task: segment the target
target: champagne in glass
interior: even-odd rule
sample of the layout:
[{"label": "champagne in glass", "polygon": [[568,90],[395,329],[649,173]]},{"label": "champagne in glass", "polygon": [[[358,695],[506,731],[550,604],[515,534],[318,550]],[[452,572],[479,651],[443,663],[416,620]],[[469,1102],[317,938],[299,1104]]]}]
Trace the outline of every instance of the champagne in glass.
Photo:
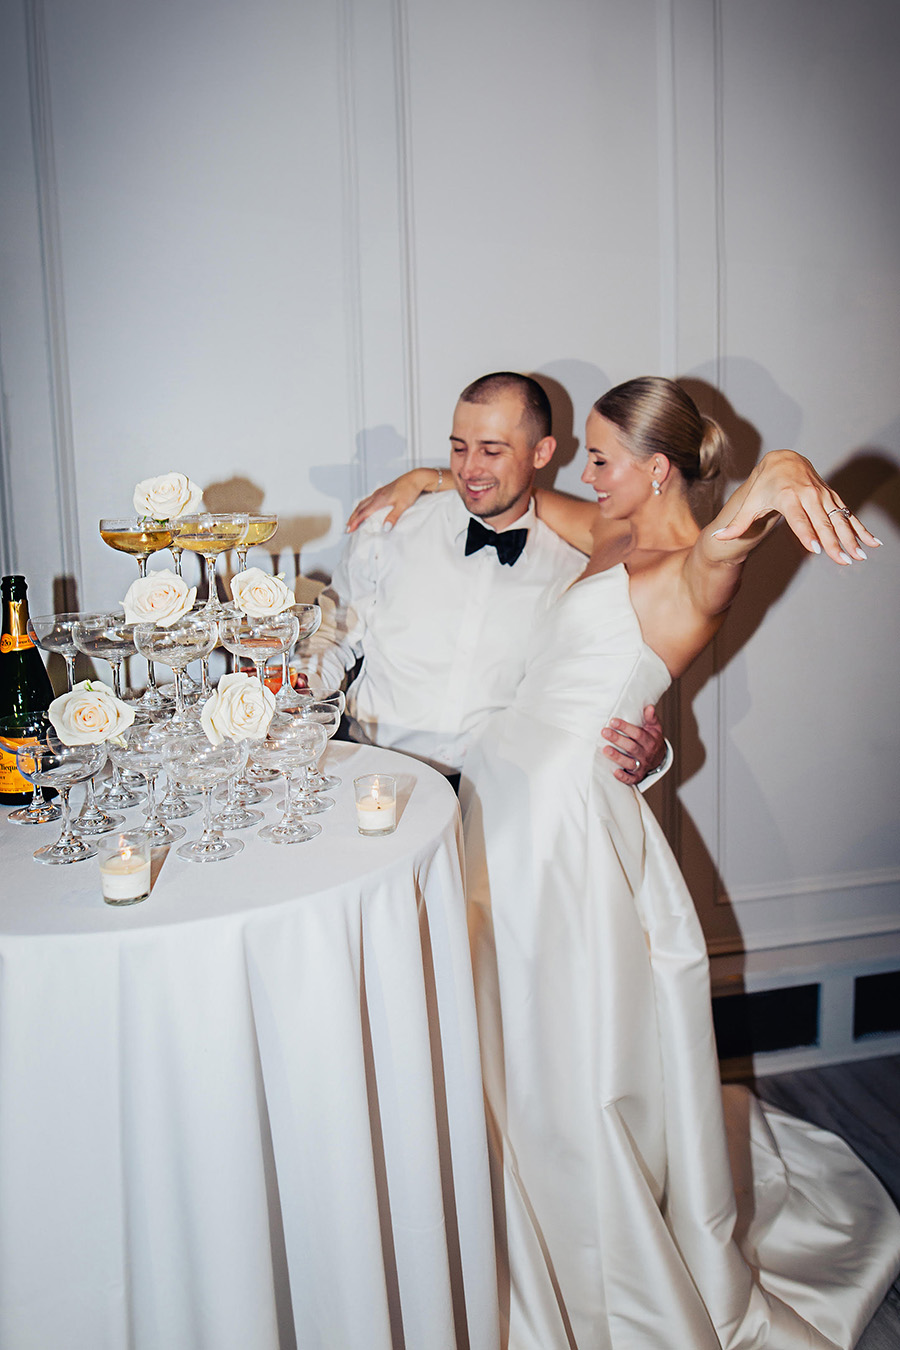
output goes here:
[{"label": "champagne in glass", "polygon": [[207,563],[208,595],[205,608],[209,613],[218,614],[223,608],[218,599],[216,589],[216,563],[219,555],[235,547],[243,540],[249,526],[249,516],[245,513],[205,513],[196,515],[178,517],[171,523],[179,546],[189,551],[201,554]]},{"label": "champagne in glass", "polygon": [[248,518],[248,527],[246,535],[236,546],[239,559],[239,569],[241,573],[247,570],[246,558],[248,550],[252,547],[261,545],[269,541],[276,534],[278,522],[276,515],[267,515],[251,514]]},{"label": "champagne in glass", "polygon": [[152,521],[136,517],[126,518],[101,518],[99,525],[101,537],[111,548],[137,557],[141,578],[147,575],[147,560],[154,553],[169,547],[173,538],[173,529],[171,523]]}]

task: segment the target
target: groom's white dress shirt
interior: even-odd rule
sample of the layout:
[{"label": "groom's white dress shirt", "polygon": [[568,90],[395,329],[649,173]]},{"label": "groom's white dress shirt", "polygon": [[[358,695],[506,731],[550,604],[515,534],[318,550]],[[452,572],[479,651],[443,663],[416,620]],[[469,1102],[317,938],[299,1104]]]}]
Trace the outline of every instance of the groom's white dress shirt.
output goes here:
[{"label": "groom's white dress shirt", "polygon": [[353,737],[414,755],[446,773],[459,772],[468,746],[492,712],[510,706],[523,674],[529,642],[539,614],[583,571],[587,561],[537,519],[533,506],[509,528],[529,530],[524,550],[513,566],[501,564],[494,548],[488,546],[466,557],[465,546],[470,516],[455,490],[422,496],[387,534],[382,528],[386,511],[372,516],[352,535],[329,589],[320,597],[324,616],[319,632],[303,646],[304,668],[336,688],[362,656],[363,667],[348,691],[347,709]]}]

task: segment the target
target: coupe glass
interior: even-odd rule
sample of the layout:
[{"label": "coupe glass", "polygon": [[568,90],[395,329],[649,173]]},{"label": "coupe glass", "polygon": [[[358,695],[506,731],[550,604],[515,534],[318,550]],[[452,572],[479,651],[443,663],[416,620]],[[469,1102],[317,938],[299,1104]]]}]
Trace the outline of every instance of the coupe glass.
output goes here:
[{"label": "coupe glass", "polygon": [[172,523],[177,544],[182,548],[202,555],[206,561],[208,585],[208,595],[205,607],[208,613],[217,615],[223,609],[217,595],[216,578],[216,565],[218,556],[237,546],[247,533],[249,518],[246,513],[204,513],[177,517]]},{"label": "coupe glass", "polygon": [[147,784],[147,796],[145,808],[146,822],[145,828],[153,846],[166,846],[184,837],[185,831],[181,826],[167,824],[160,816],[156,803],[156,781],[163,767],[163,751],[168,739],[165,724],[146,721],[132,723],[123,734],[124,744],[120,746],[111,741],[109,748],[113,761],[121,770],[142,776]]},{"label": "coupe glass", "polygon": [[[317,755],[315,760],[306,766],[302,780],[303,795],[302,808],[307,815],[319,815],[324,811],[330,811],[335,803],[333,796],[324,796],[325,792],[340,786],[340,778],[325,778],[318,771],[317,764],[322,755]],[[340,703],[314,701],[303,705],[294,716],[298,722],[320,726],[325,733],[325,741],[321,752],[323,756],[328,742],[339,727],[342,708]]]},{"label": "coupe glass", "polygon": [[[23,741],[38,745],[47,728],[46,718],[40,716],[21,722],[13,718],[0,718],[0,746],[8,755],[15,757]],[[60,818],[61,811],[58,805],[44,800],[39,784],[32,783],[33,796],[29,805],[10,811],[6,819],[19,824],[45,824]]]},{"label": "coupe glass", "polygon": [[75,647],[89,657],[99,657],[108,663],[112,670],[114,695],[119,699],[123,699],[122,669],[126,658],[135,654],[134,625],[126,623],[121,614],[112,613],[78,615],[72,630]]},{"label": "coupe glass", "polygon": [[200,839],[181,845],[177,851],[179,856],[191,861],[201,862],[218,861],[235,855],[243,849],[243,841],[225,838],[212,822],[212,790],[219,783],[240,771],[247,759],[247,743],[226,738],[218,745],[213,745],[202,730],[167,741],[164,753],[164,761],[169,772],[180,781],[201,789],[203,796],[203,832]]},{"label": "coupe glass", "polygon": [[48,864],[67,864],[95,856],[98,846],[75,834],[70,827],[69,794],[75,784],[89,779],[101,770],[107,758],[106,744],[64,745],[52,729],[47,729],[37,743],[22,746],[17,749],[17,766],[21,775],[37,786],[55,788],[60,797],[62,818],[61,833],[56,841],[37,850],[34,855],[37,861]]},{"label": "coupe glass", "polygon": [[272,720],[266,740],[253,743],[251,752],[253,759],[264,767],[278,770],[284,778],[285,797],[282,817],[280,821],[259,831],[259,838],[274,844],[288,844],[309,841],[321,832],[321,826],[314,823],[307,823],[298,818],[299,812],[293,800],[292,787],[295,780],[324,750],[327,740],[324,728],[315,722],[302,722],[297,718],[279,717]]},{"label": "coupe glass", "polygon": [[[341,691],[336,691],[304,704],[298,709],[297,717],[318,722],[324,727],[329,741],[338,731],[345,706],[345,694]],[[334,790],[341,785],[341,779],[333,775],[323,775],[316,765],[310,769],[308,777],[308,788],[316,794]]]},{"label": "coupe glass", "polygon": [[[300,695],[293,688],[290,682],[289,660],[295,644],[282,652],[282,676],[281,685],[276,695],[276,708],[281,711],[292,711],[301,706],[308,696]],[[313,635],[318,629],[322,620],[322,609],[316,604],[297,604],[289,611],[297,618],[299,627],[297,642]]]},{"label": "coupe glass", "polygon": [[265,543],[273,537],[277,530],[278,521],[276,515],[270,515],[250,514],[248,518],[248,527],[246,535],[235,547],[239,558],[239,571],[244,572],[247,568],[246,560],[248,551],[251,547],[260,545]]},{"label": "coupe glass", "polygon": [[[300,626],[299,620],[291,610],[286,610],[281,613],[257,619],[237,611],[230,611],[221,618],[219,626],[220,641],[225,648],[235,656],[252,661],[255,667],[257,677],[263,683],[266,662],[274,656],[282,656],[292,649],[297,640]],[[258,776],[264,780],[276,776],[263,770],[260,761],[254,756],[254,769],[251,776]]]},{"label": "coupe glass", "polygon": [[133,556],[137,559],[141,577],[147,576],[147,561],[152,554],[170,546],[173,538],[173,530],[170,522],[158,522],[138,517],[123,518],[102,518],[99,523],[101,538],[112,548]]},{"label": "coupe glass", "polygon": [[[126,658],[135,654],[134,626],[125,622],[121,614],[111,613],[81,614],[73,626],[73,637],[78,650],[91,657],[99,657],[111,665],[114,694],[119,699],[123,698],[122,670]],[[111,778],[95,793],[95,802],[116,809],[126,809],[136,804],[140,798],[123,784],[120,770],[113,760]]]},{"label": "coupe glass", "polygon": [[194,660],[207,658],[216,645],[218,633],[216,618],[204,608],[187,613],[168,626],[147,623],[135,625],[134,638],[138,650],[150,661],[157,661],[173,669],[175,676],[175,692],[176,708],[172,718],[172,728],[196,726],[198,714],[187,710],[184,697],[183,674],[185,667]]},{"label": "coupe glass", "polygon": [[78,650],[73,633],[75,624],[86,616],[80,613],[66,613],[55,615],[45,615],[28,618],[28,631],[33,641],[45,651],[63,656],[66,666],[68,693],[72,690],[75,680],[75,659]]}]

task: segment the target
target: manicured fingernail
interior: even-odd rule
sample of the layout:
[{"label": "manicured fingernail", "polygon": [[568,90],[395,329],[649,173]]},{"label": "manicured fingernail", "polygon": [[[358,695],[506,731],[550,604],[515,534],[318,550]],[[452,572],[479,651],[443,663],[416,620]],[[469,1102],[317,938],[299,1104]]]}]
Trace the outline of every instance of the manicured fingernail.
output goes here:
[{"label": "manicured fingernail", "polygon": [[875,545],[879,547],[883,546],[883,542],[879,539],[878,539],[873,536],[874,541]]},{"label": "manicured fingernail", "polygon": [[724,532],[725,527],[713,532],[712,537],[717,538],[721,536]]},{"label": "manicured fingernail", "polygon": [[852,565],[852,560],[845,552],[841,551],[839,554],[839,557],[842,562],[848,565]]},{"label": "manicured fingernail", "polygon": [[384,533],[390,532],[393,527],[393,522],[385,521],[382,528]]},{"label": "manicured fingernail", "polygon": [[821,554],[822,551],[821,546],[816,540],[813,540],[810,546],[813,553],[817,554]]},{"label": "manicured fingernail", "polygon": [[863,560],[867,560],[867,555],[861,547],[857,546],[855,550],[856,557]]}]

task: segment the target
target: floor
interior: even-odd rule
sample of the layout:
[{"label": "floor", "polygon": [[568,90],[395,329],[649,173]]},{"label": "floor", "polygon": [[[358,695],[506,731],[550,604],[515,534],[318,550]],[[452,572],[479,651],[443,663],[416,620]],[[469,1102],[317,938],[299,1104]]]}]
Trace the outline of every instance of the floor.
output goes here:
[{"label": "floor", "polygon": [[[900,1055],[759,1078],[749,1084],[762,1099],[840,1135],[873,1170],[900,1206]],[[900,1282],[899,1278],[858,1343],[858,1350],[900,1350]]]}]

